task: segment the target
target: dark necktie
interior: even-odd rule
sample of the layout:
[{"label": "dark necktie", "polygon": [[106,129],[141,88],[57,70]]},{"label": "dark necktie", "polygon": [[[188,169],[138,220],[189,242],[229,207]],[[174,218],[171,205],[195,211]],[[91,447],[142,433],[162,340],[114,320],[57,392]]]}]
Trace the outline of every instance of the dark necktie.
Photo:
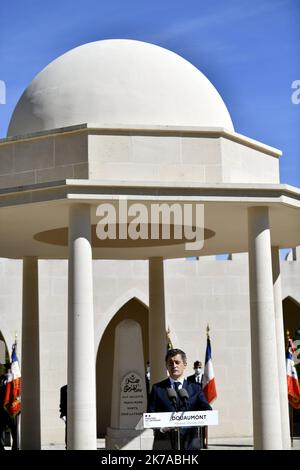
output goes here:
[{"label": "dark necktie", "polygon": [[176,402],[176,409],[177,411],[177,407],[179,406],[178,388],[179,389],[180,382],[173,382],[173,386],[175,391],[177,395]]}]

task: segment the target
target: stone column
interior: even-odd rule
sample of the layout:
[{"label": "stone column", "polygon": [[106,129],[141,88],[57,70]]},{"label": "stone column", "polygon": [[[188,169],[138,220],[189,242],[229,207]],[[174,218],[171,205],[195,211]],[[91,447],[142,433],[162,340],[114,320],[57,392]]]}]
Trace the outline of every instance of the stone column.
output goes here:
[{"label": "stone column", "polygon": [[91,450],[96,449],[96,400],[95,367],[94,332],[92,260],[90,206],[86,204],[77,204],[70,207],[69,232],[69,266],[68,289],[69,310],[68,317],[68,373],[67,448],[77,450]]},{"label": "stone column", "polygon": [[22,311],[22,361],[21,365],[22,383],[22,401],[21,424],[21,450],[39,450],[41,447],[41,431],[40,408],[40,368],[39,345],[39,316],[38,293],[38,260],[34,257],[25,257],[23,260],[23,288]]},{"label": "stone column", "polygon": [[270,235],[269,220],[269,211],[267,207],[249,207],[248,214],[249,270],[250,292],[251,338],[253,419],[254,448],[263,450],[282,449],[281,423],[278,372],[274,302]]},{"label": "stone column", "polygon": [[273,279],[275,313],[276,338],[278,367],[279,390],[280,396],[281,418],[282,433],[283,449],[290,449],[291,445],[290,431],[289,412],[287,389],[286,361],[285,352],[285,341],[283,317],[281,281],[280,268],[279,247],[272,247],[272,257]]},{"label": "stone column", "polygon": [[163,258],[151,258],[149,261],[149,348],[150,370],[151,385],[166,378],[167,376],[165,363],[166,347],[166,328],[165,309],[164,286],[164,275]]}]

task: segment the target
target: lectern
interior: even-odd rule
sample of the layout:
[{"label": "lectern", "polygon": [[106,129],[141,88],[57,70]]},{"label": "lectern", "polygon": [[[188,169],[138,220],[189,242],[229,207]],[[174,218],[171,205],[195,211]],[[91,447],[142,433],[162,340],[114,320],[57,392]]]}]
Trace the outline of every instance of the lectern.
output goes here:
[{"label": "lectern", "polygon": [[196,427],[216,425],[218,424],[218,411],[214,410],[209,410],[205,411],[190,411],[172,412],[150,413],[143,413],[143,425],[145,429],[152,428],[152,429],[163,428],[169,428],[177,429],[178,436],[177,443],[177,450],[180,450],[180,427]]}]

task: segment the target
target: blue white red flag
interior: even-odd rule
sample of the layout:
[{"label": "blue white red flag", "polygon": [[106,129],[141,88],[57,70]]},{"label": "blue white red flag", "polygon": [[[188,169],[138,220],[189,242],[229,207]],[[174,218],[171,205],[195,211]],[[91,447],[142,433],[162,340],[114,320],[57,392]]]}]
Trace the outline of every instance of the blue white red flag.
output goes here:
[{"label": "blue white red flag", "polygon": [[11,368],[9,373],[6,384],[4,400],[4,407],[11,417],[17,416],[21,410],[21,374],[18,360],[16,352],[17,344],[16,342],[12,345]]},{"label": "blue white red flag", "polygon": [[203,382],[203,391],[208,403],[212,403],[217,397],[215,377],[214,374],[212,361],[211,346],[209,335],[207,332],[207,343],[205,359],[205,364]]},{"label": "blue white red flag", "polygon": [[289,338],[286,356],[287,366],[287,379],[288,399],[291,406],[296,409],[300,408],[300,387],[298,378],[297,373],[294,362],[293,357],[295,350],[293,342],[291,338]]}]

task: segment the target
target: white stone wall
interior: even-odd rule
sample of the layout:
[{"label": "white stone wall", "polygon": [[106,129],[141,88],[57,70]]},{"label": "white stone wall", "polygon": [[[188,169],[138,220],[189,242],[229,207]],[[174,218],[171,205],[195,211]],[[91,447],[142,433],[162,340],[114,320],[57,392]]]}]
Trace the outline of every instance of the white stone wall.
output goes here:
[{"label": "white stone wall", "polygon": [[203,183],[279,183],[279,159],[253,147],[244,143],[239,143],[223,137],[211,137],[200,135],[185,135],[178,132],[174,135],[167,136],[162,134],[144,135],[132,131],[122,135],[108,134],[88,135],[89,178],[112,181],[125,180],[129,182],[136,181],[159,181],[163,182],[172,181],[181,181]]},{"label": "white stone wall", "polygon": [[223,182],[232,183],[250,183],[257,184],[270,183],[279,184],[280,180],[279,169],[279,161],[278,157],[272,157],[257,150],[231,141],[228,139],[221,138],[222,165],[223,171]]},{"label": "white stone wall", "polygon": [[[234,255],[232,260],[217,260],[212,257],[206,257],[199,260],[175,260],[165,262],[166,313],[174,347],[179,347],[186,351],[189,363],[187,373],[191,374],[193,361],[197,359],[204,361],[206,342],[206,326],[208,322],[211,330],[212,351],[218,394],[214,407],[220,411],[220,425],[210,429],[210,436],[219,437],[250,436],[252,432],[251,380],[250,332],[247,255]],[[66,383],[67,353],[67,261],[39,261],[40,289],[40,337],[41,383],[42,439],[44,445],[52,443],[64,443],[64,424],[59,418],[59,388]],[[95,358],[100,340],[105,328],[116,313],[133,296],[148,305],[148,269],[146,261],[94,261],[95,342],[96,346]],[[18,260],[0,259],[0,329],[10,350],[16,331],[20,340],[21,327],[22,263]],[[293,261],[282,261],[283,296],[293,295],[299,302],[300,263]]]},{"label": "white stone wall", "polygon": [[0,329],[6,342],[9,351],[11,354],[11,348],[15,338],[15,334],[17,334],[18,344],[18,356],[21,356],[21,329],[22,307],[22,261],[16,260],[12,260],[0,258]]},{"label": "white stone wall", "polygon": [[176,332],[175,345],[185,350],[189,360],[190,370],[194,360],[198,359],[204,362],[206,343],[206,327],[209,322],[211,337],[213,362],[217,386],[218,397],[213,406],[220,411],[220,426],[210,429],[210,436],[250,436],[252,431],[250,344],[250,327],[247,276],[247,258],[237,261],[226,261],[209,258],[203,260],[197,261],[168,261],[166,268],[166,310],[168,314],[171,331]]},{"label": "white stone wall", "polygon": [[89,135],[89,179],[95,179],[137,181],[185,181],[202,183],[221,182],[222,169],[221,165],[220,142],[217,138],[186,137],[178,135],[171,136],[161,135],[136,135],[133,131],[132,134],[115,136],[116,135]]},{"label": "white stone wall", "polygon": [[180,128],[173,129],[167,126],[148,129],[95,130],[85,128],[84,125],[66,129],[58,129],[45,135],[25,136],[21,138],[2,140],[0,144],[0,189],[10,187],[53,182],[66,179],[84,179],[109,181],[136,182],[181,182],[204,184],[213,183],[279,183],[279,168],[278,151],[234,133],[225,133],[221,129],[187,128]]},{"label": "white stone wall", "polygon": [[0,146],[0,189],[4,188],[62,180],[68,178],[87,178],[88,173],[87,152],[87,135],[76,135],[71,137],[63,135],[58,135],[34,140],[9,142]]}]

